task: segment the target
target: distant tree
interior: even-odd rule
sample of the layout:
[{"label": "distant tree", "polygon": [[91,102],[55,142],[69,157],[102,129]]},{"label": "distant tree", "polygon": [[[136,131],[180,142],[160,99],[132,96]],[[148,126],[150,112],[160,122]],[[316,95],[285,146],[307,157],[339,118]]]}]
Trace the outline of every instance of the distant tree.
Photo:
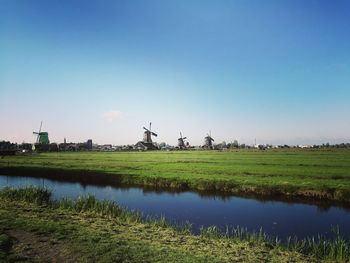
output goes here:
[{"label": "distant tree", "polygon": [[166,146],[166,143],[165,142],[161,142],[159,145],[160,148],[161,146],[161,148]]},{"label": "distant tree", "polygon": [[234,140],[233,144],[232,142],[232,147],[234,148],[238,148],[239,146],[239,144],[237,140]]}]

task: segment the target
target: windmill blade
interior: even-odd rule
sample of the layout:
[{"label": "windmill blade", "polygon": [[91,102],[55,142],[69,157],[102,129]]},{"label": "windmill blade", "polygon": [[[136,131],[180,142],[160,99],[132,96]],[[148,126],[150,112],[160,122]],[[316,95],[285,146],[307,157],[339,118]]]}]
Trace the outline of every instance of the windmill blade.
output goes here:
[{"label": "windmill blade", "polygon": [[151,125],[152,123],[150,121],[149,127],[149,131],[151,131]]},{"label": "windmill blade", "polygon": [[182,139],[182,133],[180,131],[180,136]]},{"label": "windmill blade", "polygon": [[188,138],[186,137],[181,138],[184,140]]},{"label": "windmill blade", "polygon": [[33,132],[33,134],[35,134],[37,136],[36,141],[36,143],[39,143],[40,132]]},{"label": "windmill blade", "polygon": [[33,132],[33,134],[37,135],[36,143],[39,143],[39,139],[42,127],[42,122],[44,121],[41,121],[40,128],[39,127],[39,132]]},{"label": "windmill blade", "polygon": [[42,126],[42,120],[41,122],[39,130],[39,134],[41,132]]},{"label": "windmill blade", "polygon": [[152,132],[151,133],[152,135],[157,137],[158,135],[156,133]]},{"label": "windmill blade", "polygon": [[147,129],[148,128],[143,127],[143,129],[147,130],[145,131],[151,131]]}]

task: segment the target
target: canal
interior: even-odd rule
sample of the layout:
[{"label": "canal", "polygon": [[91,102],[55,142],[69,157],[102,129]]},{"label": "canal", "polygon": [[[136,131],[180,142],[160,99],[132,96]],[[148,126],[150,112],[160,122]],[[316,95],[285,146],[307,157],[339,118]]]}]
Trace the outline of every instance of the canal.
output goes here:
[{"label": "canal", "polygon": [[191,222],[194,232],[198,233],[200,228],[215,225],[222,229],[239,226],[246,228],[250,231],[257,231],[261,228],[269,235],[283,239],[289,236],[296,236],[300,238],[315,236],[320,234],[330,238],[332,226],[338,226],[341,232],[346,238],[350,240],[350,209],[332,205],[320,206],[320,204],[289,202],[274,200],[262,200],[232,196],[207,195],[191,192],[181,192],[177,193],[164,191],[155,191],[132,187],[118,187],[107,185],[93,185],[49,179],[19,176],[9,176],[1,175],[0,180],[0,188],[7,186],[43,186],[51,190],[55,199],[64,197],[75,198],[81,195],[91,194],[100,199],[112,200],[129,209],[139,211],[146,215],[163,216],[170,222],[175,223]]}]

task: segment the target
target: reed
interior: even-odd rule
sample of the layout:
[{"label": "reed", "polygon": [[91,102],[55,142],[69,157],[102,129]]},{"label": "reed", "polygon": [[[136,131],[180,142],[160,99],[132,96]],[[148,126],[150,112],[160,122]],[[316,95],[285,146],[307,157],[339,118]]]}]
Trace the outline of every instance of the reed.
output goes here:
[{"label": "reed", "polygon": [[245,228],[239,227],[229,229],[228,226],[225,231],[221,231],[218,227],[214,226],[200,229],[200,236],[207,238],[223,238],[241,241],[251,242],[257,244],[263,244],[271,247],[272,248],[280,248],[285,250],[298,252],[305,255],[309,255],[321,260],[327,260],[341,262],[350,262],[350,243],[342,236],[338,227],[333,227],[332,230],[333,236],[328,239],[320,235],[316,237],[308,237],[303,239],[299,239],[296,237],[289,237],[285,240],[281,240],[276,237],[272,237],[267,234],[261,229],[256,232],[249,231]]},{"label": "reed", "polygon": [[292,238],[288,238],[285,247],[290,250],[296,251],[308,255],[312,255],[320,259],[333,260],[337,261],[346,262],[350,260],[350,249],[349,242],[345,238],[341,236],[340,232],[339,227],[333,227],[332,230],[333,236],[330,240],[320,235],[316,237],[306,238],[302,240],[298,240],[297,237]]},{"label": "reed", "polygon": [[29,202],[38,204],[40,205],[47,204],[52,201],[51,200],[51,196],[52,194],[50,190],[46,188],[40,188],[33,186],[23,187],[25,188],[19,187],[21,188],[4,187],[0,192],[0,197],[5,198],[12,200]]},{"label": "reed", "polygon": [[129,211],[124,208],[120,206],[115,202],[107,200],[97,200],[92,194],[87,196],[81,196],[74,200],[68,198],[64,198],[60,200],[51,202],[54,208],[72,210],[79,213],[88,212],[96,214],[102,216],[110,218],[118,218],[126,220],[129,222],[140,222],[143,214],[135,211]]},{"label": "reed", "polygon": [[171,228],[177,232],[177,233],[185,235],[190,235],[193,233],[192,230],[192,225],[189,221],[183,222],[179,222],[174,220],[172,221],[166,219],[164,215],[157,216],[155,215],[146,215],[140,214],[141,216],[141,221],[144,223],[153,224],[151,225],[167,228]]}]

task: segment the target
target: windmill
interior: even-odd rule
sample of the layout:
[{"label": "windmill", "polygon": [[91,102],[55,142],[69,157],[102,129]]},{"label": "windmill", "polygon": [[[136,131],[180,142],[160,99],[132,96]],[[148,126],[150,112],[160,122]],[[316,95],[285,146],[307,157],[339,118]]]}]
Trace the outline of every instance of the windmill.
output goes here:
[{"label": "windmill", "polygon": [[180,134],[180,138],[178,138],[178,146],[181,150],[182,149],[186,148],[185,141],[186,138],[187,140],[187,137],[183,137],[181,131]]},{"label": "windmill", "polygon": [[159,148],[153,144],[152,137],[153,136],[157,137],[158,135],[152,131],[151,127],[152,123],[150,121],[149,128],[150,129],[148,129],[144,127],[142,128],[146,131],[144,131],[143,140],[136,143],[135,145],[136,149],[143,150],[155,150]]},{"label": "windmill", "polygon": [[33,134],[37,135],[36,143],[34,144],[38,144],[47,145],[50,143],[48,135],[48,132],[43,132],[41,131],[42,127],[42,120],[40,126],[40,127],[38,132],[33,132]]},{"label": "windmill", "polygon": [[215,140],[211,137],[211,130],[204,139],[204,147],[209,149],[213,149],[212,142],[213,141]]},{"label": "windmill", "polygon": [[144,132],[143,141],[145,143],[150,144],[154,143],[152,141],[152,136],[158,137],[156,136],[159,136],[155,133],[151,131],[151,124],[152,124],[150,121],[149,128],[150,129],[148,129],[144,127],[142,128],[147,131]]}]

